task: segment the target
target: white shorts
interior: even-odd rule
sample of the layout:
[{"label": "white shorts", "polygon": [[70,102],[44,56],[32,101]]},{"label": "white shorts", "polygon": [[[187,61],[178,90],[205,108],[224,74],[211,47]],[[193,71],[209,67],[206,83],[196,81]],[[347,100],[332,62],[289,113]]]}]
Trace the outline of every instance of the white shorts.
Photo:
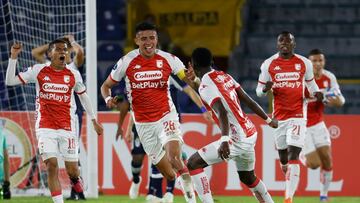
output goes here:
[{"label": "white shorts", "polygon": [[63,157],[64,161],[77,162],[79,157],[78,152],[79,148],[79,144],[78,137],[75,132],[60,129],[56,130],[52,129],[37,129],[36,132],[38,143],[39,152],[43,160],[47,160],[47,159],[60,156]]},{"label": "white shorts", "polygon": [[275,142],[277,150],[282,150],[287,149],[289,145],[294,146],[301,148],[303,148],[305,142],[306,132],[306,120],[302,118],[291,118],[286,120],[278,122],[278,128],[276,128],[274,132],[275,138]]},{"label": "white shorts", "polygon": [[318,148],[324,146],[331,146],[331,141],[329,132],[324,122],[320,122],[317,124],[307,128],[307,130],[304,149],[303,150],[304,154],[308,154],[316,150],[316,148]]},{"label": "white shorts", "polygon": [[[229,156],[231,160],[235,161],[236,165],[238,171],[250,171],[254,170],[256,157],[255,159],[255,150],[254,152],[255,143],[246,145],[250,145],[244,148],[243,143],[239,143],[233,142],[230,145],[230,154]],[[217,163],[223,162],[224,160],[219,157],[218,152],[218,148],[220,147],[221,141],[219,140],[213,142],[198,150],[199,155],[200,155],[205,162],[209,165],[213,165]],[[257,133],[250,137],[256,141]]]},{"label": "white shorts", "polygon": [[165,154],[164,148],[163,148],[166,143],[170,141],[177,140],[182,144],[183,142],[178,116],[176,112],[172,111],[172,112],[166,115],[158,121],[153,123],[136,123],[136,129],[138,133],[141,142],[146,153],[150,158],[153,164],[156,165],[162,159]]}]

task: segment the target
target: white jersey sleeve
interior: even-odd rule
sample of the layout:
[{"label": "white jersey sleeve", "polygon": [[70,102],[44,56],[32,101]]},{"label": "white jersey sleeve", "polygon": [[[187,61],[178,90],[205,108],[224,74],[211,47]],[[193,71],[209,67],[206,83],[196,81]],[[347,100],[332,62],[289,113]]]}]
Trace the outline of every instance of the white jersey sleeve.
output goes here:
[{"label": "white jersey sleeve", "polygon": [[[203,79],[205,81],[202,81],[199,87],[199,92],[200,96],[204,102],[205,101],[211,108],[214,103],[215,102],[219,99],[221,99],[221,94],[220,96],[217,88],[210,80],[210,79],[205,80]],[[208,80],[210,81],[207,81]]]},{"label": "white jersey sleeve", "polygon": [[156,50],[159,52],[157,52],[160,56],[164,57],[169,64],[172,70],[172,73],[175,75],[177,75],[181,70],[185,69],[185,66],[179,58],[174,55],[167,52],[162,51],[160,50]]},{"label": "white jersey sleeve", "polygon": [[127,56],[120,58],[116,64],[114,66],[110,74],[111,79],[117,82],[120,82],[125,76],[126,69],[125,64],[125,57]]},{"label": "white jersey sleeve", "polygon": [[45,64],[36,64],[31,67],[28,67],[26,71],[22,72],[19,73],[19,77],[25,84],[28,83],[35,83],[37,79],[37,76],[41,69],[47,65]]},{"label": "white jersey sleeve", "polygon": [[75,69],[71,69],[72,73],[73,72],[75,79],[75,84],[74,89],[75,93],[80,94],[84,93],[86,90],[86,88],[83,82],[83,80],[79,71]]},{"label": "white jersey sleeve", "polygon": [[313,66],[310,60],[309,60],[304,57],[302,57],[302,59],[305,65],[306,70],[305,71],[305,83],[307,88],[311,95],[313,95],[314,92],[319,92],[319,89],[314,79]]},{"label": "white jersey sleeve", "polygon": [[271,77],[268,70],[269,70],[269,66],[270,64],[268,60],[267,60],[263,62],[260,69],[261,69],[261,71],[259,77],[257,86],[256,91],[257,96],[260,97],[264,96],[268,93],[264,93],[263,90],[265,86],[266,82],[271,81]]}]

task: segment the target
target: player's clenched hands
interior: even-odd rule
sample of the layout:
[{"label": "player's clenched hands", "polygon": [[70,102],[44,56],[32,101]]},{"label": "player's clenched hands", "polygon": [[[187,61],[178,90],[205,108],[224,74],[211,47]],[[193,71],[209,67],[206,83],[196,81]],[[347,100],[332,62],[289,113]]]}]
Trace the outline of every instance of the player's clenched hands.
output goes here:
[{"label": "player's clenched hands", "polygon": [[92,121],[94,129],[98,135],[102,135],[103,133],[103,128],[101,124],[96,121],[98,120],[94,119]]},{"label": "player's clenched hands", "polygon": [[264,94],[265,93],[269,91],[272,87],[273,86],[273,82],[271,81],[267,81],[264,88],[263,89]]},{"label": "player's clenched hands", "polygon": [[18,55],[22,50],[22,44],[18,42],[16,42],[12,45],[11,50],[11,58],[13,59],[17,59]]},{"label": "player's clenched hands", "polygon": [[190,62],[189,61],[187,70],[185,70],[185,74],[187,78],[191,81],[194,81],[196,77],[195,73],[192,66]]},{"label": "player's clenched hands", "polygon": [[230,151],[229,145],[228,141],[223,141],[223,143],[222,141],[218,150],[218,154],[221,159],[225,160],[229,159]]},{"label": "player's clenched hands", "polygon": [[317,101],[322,102],[324,98],[324,96],[322,92],[316,92],[314,93],[314,97],[315,97]]},{"label": "player's clenched hands", "polygon": [[106,100],[106,106],[109,108],[116,108],[118,104],[118,99],[115,97],[116,98],[112,97],[108,97]]},{"label": "player's clenched hands", "polygon": [[274,118],[273,118],[269,124],[268,125],[273,128],[277,128],[278,126],[278,120]]}]

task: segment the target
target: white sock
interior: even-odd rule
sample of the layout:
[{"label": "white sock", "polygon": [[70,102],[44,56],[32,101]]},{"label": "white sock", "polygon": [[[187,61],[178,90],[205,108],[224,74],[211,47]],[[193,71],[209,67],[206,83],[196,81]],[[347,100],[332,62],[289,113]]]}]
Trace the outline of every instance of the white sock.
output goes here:
[{"label": "white sock", "polygon": [[286,176],[286,186],[285,195],[285,199],[291,198],[292,199],[296,190],[298,186],[300,173],[300,168],[298,160],[294,161],[292,161],[290,160],[289,162],[287,171]]},{"label": "white sock", "polygon": [[328,196],[328,192],[330,184],[333,178],[333,172],[332,170],[326,171],[328,170],[321,170],[321,174],[320,176],[321,180],[320,183],[321,181],[320,192],[320,196]]},{"label": "white sock", "polygon": [[196,198],[193,185],[191,179],[190,174],[187,172],[183,173],[181,173],[181,174],[178,178],[181,186],[183,190],[184,196],[187,203],[196,203]]},{"label": "white sock", "polygon": [[255,182],[250,186],[249,187],[253,194],[260,203],[274,203],[274,202],[271,197],[267,190],[266,186],[265,185],[258,177]]},{"label": "white sock", "polygon": [[64,203],[62,194],[54,196],[52,196],[52,199],[54,203]]},{"label": "white sock", "polygon": [[210,188],[210,184],[208,179],[202,168],[201,168],[199,169],[198,169],[191,171],[190,172],[191,177],[194,184],[194,187],[200,199],[203,203],[214,203],[211,192]]}]

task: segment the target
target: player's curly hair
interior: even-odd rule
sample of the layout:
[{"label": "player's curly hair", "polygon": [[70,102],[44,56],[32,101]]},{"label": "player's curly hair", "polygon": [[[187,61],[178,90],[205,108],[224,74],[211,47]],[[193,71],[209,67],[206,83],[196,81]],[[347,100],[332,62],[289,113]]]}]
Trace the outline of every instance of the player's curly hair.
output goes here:
[{"label": "player's curly hair", "polygon": [[198,47],[200,48],[196,48],[192,53],[191,57],[194,67],[206,68],[212,66],[213,62],[213,57],[211,52],[209,49],[202,47]]},{"label": "player's curly hair", "polygon": [[317,48],[316,49],[312,49],[308,54],[308,56],[317,55],[324,54],[322,50]]}]

